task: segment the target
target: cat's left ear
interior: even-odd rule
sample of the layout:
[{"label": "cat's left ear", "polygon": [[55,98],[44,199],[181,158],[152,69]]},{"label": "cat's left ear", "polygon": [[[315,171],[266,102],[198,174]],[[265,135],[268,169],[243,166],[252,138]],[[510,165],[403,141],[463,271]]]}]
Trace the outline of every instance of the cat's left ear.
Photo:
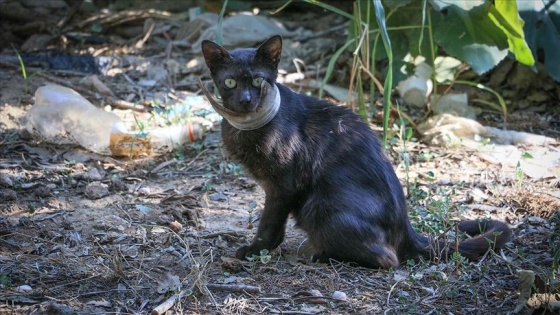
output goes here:
[{"label": "cat's left ear", "polygon": [[260,46],[257,51],[255,58],[265,62],[271,63],[276,69],[280,60],[282,49],[282,39],[280,35],[275,35],[264,42]]}]

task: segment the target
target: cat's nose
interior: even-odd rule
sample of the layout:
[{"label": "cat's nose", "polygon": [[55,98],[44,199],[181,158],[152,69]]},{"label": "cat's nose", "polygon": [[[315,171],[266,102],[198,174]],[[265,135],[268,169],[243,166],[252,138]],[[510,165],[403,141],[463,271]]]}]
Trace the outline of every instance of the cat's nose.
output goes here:
[{"label": "cat's nose", "polygon": [[240,97],[239,102],[240,100],[241,105],[245,105],[245,106],[250,104],[251,102],[251,96],[249,91],[247,90],[243,91],[242,90]]}]

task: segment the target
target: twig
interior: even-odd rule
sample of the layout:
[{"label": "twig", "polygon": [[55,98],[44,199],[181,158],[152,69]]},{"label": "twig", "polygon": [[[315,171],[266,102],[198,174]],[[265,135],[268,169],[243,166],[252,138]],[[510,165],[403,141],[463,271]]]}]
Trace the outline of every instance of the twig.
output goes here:
[{"label": "twig", "polygon": [[[95,98],[95,93],[85,88],[78,86],[72,84],[65,80],[60,79],[39,71],[32,74],[47,80],[55,83],[59,85],[74,89],[82,95],[86,95],[91,98]],[[105,102],[113,107],[121,109],[129,109],[142,112],[150,111],[150,108],[140,105],[132,103],[110,96],[105,96],[104,98]],[[15,69],[20,67],[11,63],[2,61],[0,59],[0,66],[3,66]],[[31,72],[27,75],[30,76]]]},{"label": "twig", "polygon": [[44,221],[49,220],[55,217],[66,214],[68,212],[65,210],[61,210],[56,212],[41,218],[34,218],[33,221],[36,222]]},{"label": "twig", "polygon": [[336,32],[340,30],[344,30],[348,28],[348,23],[344,23],[330,28],[326,30],[318,32],[314,32],[310,34],[303,34],[297,35],[294,37],[294,41],[306,41],[311,39],[316,38],[322,37],[331,33]]},{"label": "twig", "polygon": [[188,291],[186,290],[181,290],[180,293],[176,294],[172,296],[161,304],[154,308],[151,312],[152,315],[159,315],[164,313],[168,310],[175,304],[177,300],[179,300],[185,296]]},{"label": "twig", "polygon": [[225,291],[240,292],[259,293],[261,292],[261,288],[259,286],[255,286],[238,284],[234,284],[230,285],[226,284],[215,284],[209,283],[205,286],[209,289],[212,289]]},{"label": "twig", "polygon": [[401,281],[397,281],[392,287],[391,285],[391,288],[388,294],[387,299],[387,306],[389,306],[390,302],[390,297],[394,289],[400,282]]},{"label": "twig", "polygon": [[163,162],[150,171],[151,174],[154,174],[158,172],[162,169],[168,166],[176,163],[178,161],[174,160],[169,160],[164,162]]},{"label": "twig", "polygon": [[314,312],[296,311],[285,311],[274,309],[269,309],[271,313],[278,314],[289,314],[306,315],[310,315],[317,314]]}]

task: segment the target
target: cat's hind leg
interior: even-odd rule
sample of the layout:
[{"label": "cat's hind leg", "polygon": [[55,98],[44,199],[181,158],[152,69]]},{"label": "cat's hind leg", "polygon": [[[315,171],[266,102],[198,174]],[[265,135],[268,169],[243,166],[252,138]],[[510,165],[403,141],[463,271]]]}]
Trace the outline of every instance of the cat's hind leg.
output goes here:
[{"label": "cat's hind leg", "polygon": [[387,240],[387,235],[383,229],[375,223],[375,219],[361,216],[351,212],[338,212],[326,219],[324,219],[320,227],[316,226],[312,229],[307,230],[311,242],[317,251],[311,260],[322,262],[328,262],[330,258],[340,261],[349,262],[353,262],[365,267],[387,269],[397,267],[399,263],[398,255],[394,247],[389,244]]},{"label": "cat's hind leg", "polygon": [[313,255],[312,262],[329,263],[330,259],[346,262],[352,262],[364,267],[373,268],[379,268],[386,269],[395,268],[400,264],[395,251],[388,247],[375,244],[367,248],[357,248],[353,251],[348,249],[343,253],[340,251],[334,252],[327,250],[323,250]]}]

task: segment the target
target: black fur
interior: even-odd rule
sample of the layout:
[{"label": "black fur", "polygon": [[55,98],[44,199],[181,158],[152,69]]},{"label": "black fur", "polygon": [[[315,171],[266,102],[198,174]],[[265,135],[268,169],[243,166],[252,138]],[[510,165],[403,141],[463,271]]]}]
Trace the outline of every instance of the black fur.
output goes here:
[{"label": "black fur", "polygon": [[[259,76],[278,87],[281,97],[281,106],[276,116],[270,123],[256,130],[242,131],[235,128],[224,119],[222,126],[222,137],[225,147],[232,157],[241,163],[260,184],[266,193],[265,205],[253,244],[238,249],[236,256],[241,259],[266,249],[272,250],[282,243],[287,219],[290,213],[294,216],[299,227],[306,231],[310,241],[317,251],[314,260],[326,261],[330,258],[357,263],[363,266],[375,268],[396,267],[402,262],[420,255],[431,258],[444,256],[437,249],[448,244],[431,240],[413,231],[408,217],[405,198],[401,185],[374,132],[355,114],[345,107],[336,106],[328,102],[293,92],[289,88],[275,83],[282,44],[280,36],[273,36],[258,48],[237,49],[230,53],[212,41],[203,41],[202,50],[213,79],[223,99],[225,107],[241,112],[251,112],[259,103],[260,89],[251,85],[252,79]],[[459,244],[459,252],[471,260],[485,253],[489,246],[485,238],[495,240],[495,247],[502,247],[512,234],[507,225],[498,221],[484,221],[482,230],[477,221],[461,222],[460,229],[477,236]],[[224,79],[233,78],[238,82],[236,88],[230,89],[224,85]],[[240,95],[250,95],[249,102],[239,102]]]}]

